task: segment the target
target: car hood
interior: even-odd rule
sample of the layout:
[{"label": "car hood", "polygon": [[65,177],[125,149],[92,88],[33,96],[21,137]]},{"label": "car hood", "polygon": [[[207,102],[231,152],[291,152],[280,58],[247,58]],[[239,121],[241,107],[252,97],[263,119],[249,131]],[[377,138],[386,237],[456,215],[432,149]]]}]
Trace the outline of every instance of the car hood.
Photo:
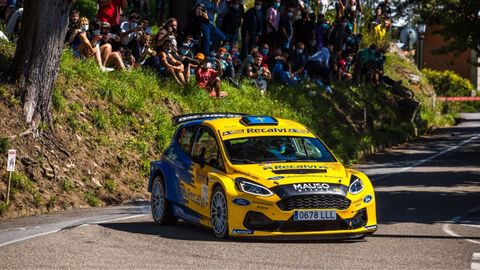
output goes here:
[{"label": "car hood", "polygon": [[338,162],[327,162],[323,163],[311,162],[290,162],[288,163],[270,163],[238,165],[233,166],[237,177],[243,177],[270,188],[275,186],[302,183],[320,183],[339,184],[348,186],[350,181],[348,173],[344,166]]}]

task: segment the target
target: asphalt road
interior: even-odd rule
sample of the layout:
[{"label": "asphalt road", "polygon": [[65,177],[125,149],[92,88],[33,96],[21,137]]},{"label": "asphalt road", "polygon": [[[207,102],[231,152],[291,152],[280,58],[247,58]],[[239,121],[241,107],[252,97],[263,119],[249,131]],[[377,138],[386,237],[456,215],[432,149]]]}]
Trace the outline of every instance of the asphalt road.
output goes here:
[{"label": "asphalt road", "polygon": [[207,268],[277,269],[282,268],[311,269],[480,269],[480,191],[480,114],[464,116],[470,119],[453,128],[438,130],[433,135],[390,149],[384,153],[373,157],[365,163],[357,166],[371,176],[376,190],[379,228],[376,234],[362,241],[330,241],[320,240],[298,241],[266,241],[216,240],[208,230],[181,222],[177,226],[160,227],[153,225],[145,205],[82,210],[11,220],[0,224],[0,268],[186,268],[190,269]]}]

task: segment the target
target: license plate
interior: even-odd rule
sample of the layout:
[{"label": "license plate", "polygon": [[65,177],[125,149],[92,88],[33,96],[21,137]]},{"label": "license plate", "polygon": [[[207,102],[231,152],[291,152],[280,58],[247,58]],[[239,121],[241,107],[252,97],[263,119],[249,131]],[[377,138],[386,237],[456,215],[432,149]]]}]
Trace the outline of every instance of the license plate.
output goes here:
[{"label": "license plate", "polygon": [[323,220],[336,220],[336,211],[334,210],[302,210],[298,211],[294,211],[294,220],[297,221],[302,221]]}]

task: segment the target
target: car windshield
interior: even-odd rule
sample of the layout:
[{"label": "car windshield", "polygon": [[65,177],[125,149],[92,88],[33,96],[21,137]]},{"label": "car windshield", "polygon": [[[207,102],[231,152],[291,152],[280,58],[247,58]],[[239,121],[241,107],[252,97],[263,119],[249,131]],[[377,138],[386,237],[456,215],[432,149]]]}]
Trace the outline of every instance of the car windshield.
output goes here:
[{"label": "car windshield", "polygon": [[302,137],[290,137],[268,136],[262,137],[252,137],[227,140],[224,142],[228,156],[233,164],[248,164],[270,162],[300,162],[304,161],[321,162],[334,162],[335,159],[325,146],[316,138]]}]

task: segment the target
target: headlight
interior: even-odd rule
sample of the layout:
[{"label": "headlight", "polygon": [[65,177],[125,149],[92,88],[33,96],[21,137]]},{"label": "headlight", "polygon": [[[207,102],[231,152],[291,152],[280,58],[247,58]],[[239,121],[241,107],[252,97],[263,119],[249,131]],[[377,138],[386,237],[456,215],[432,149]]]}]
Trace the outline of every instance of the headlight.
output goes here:
[{"label": "headlight", "polygon": [[360,193],[364,188],[364,186],[362,182],[357,176],[353,175],[351,177],[350,183],[351,182],[349,189],[349,193],[353,194],[354,195]]},{"label": "headlight", "polygon": [[248,181],[247,179],[243,178],[236,178],[235,180],[237,185],[240,190],[246,193],[254,195],[263,196],[267,197],[273,195],[273,191],[272,193],[268,188],[262,186]]}]

